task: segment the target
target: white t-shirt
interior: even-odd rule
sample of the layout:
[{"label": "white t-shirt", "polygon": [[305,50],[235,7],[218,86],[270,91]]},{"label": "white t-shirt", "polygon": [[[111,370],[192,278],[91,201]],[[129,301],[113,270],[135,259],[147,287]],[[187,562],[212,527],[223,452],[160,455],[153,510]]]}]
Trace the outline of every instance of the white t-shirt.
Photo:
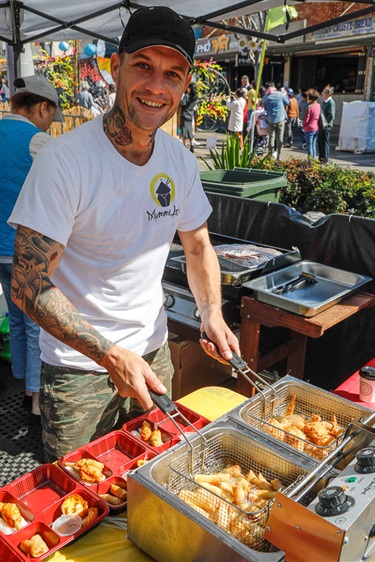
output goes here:
[{"label": "white t-shirt", "polygon": [[[101,116],[58,138],[51,140],[37,155],[9,220],[12,225],[22,224],[64,245],[65,249],[60,264],[52,278],[54,283],[88,321],[105,337],[117,344],[141,355],[155,350],[167,340],[167,317],[163,306],[164,298],[161,282],[166,259],[176,230],[189,231],[199,227],[206,221],[212,209],[202,188],[196,159],[183,145],[162,130],[157,130],[153,154],[147,164],[140,166],[130,163],[117,152],[103,132]],[[42,352],[42,360],[49,364],[104,371],[97,364],[41,329],[40,345]]]},{"label": "white t-shirt", "polygon": [[228,124],[228,130],[231,132],[242,132],[243,128],[244,120],[244,110],[246,103],[245,98],[240,98],[233,100],[227,100],[226,105],[231,110],[230,112]]}]

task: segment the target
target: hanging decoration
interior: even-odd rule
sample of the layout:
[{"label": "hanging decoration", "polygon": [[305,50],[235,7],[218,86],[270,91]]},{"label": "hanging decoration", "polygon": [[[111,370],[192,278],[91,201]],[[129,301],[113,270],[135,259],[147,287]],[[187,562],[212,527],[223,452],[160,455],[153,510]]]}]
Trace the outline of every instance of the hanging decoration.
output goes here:
[{"label": "hanging decoration", "polygon": [[85,44],[84,51],[85,55],[89,57],[96,55],[97,49],[96,45],[91,43],[86,45]]},{"label": "hanging decoration", "polygon": [[59,44],[59,49],[65,53],[67,52],[70,46],[68,42],[64,41],[61,41]]}]

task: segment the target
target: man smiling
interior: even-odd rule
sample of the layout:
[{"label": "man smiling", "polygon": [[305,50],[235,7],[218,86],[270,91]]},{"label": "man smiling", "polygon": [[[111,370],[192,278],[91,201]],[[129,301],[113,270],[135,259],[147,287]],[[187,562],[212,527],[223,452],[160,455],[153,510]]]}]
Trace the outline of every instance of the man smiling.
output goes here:
[{"label": "man smiling", "polygon": [[[201,185],[197,163],[193,155],[159,127],[173,116],[190,81],[195,44],[193,29],[182,17],[166,7],[139,8],[130,18],[119,45],[119,52],[112,55],[111,70],[116,87],[116,98],[113,108],[106,114],[51,142],[39,152],[9,222],[17,226],[12,289],[13,301],[41,326],[42,372],[41,404],[43,436],[46,460],[50,461],[110,431],[117,422],[120,409],[132,417],[153,404],[147,388],[160,393],[171,392],[172,367],[167,340],[167,324],[161,280],[170,245],[177,231],[185,250],[189,283],[201,315],[202,328],[217,345],[223,358],[230,359],[232,350],[239,354],[238,341],[224,321],[221,313],[220,272],[215,252],[210,244],[206,222],[211,210]],[[203,338],[201,345],[210,355],[220,358],[214,344]]]}]

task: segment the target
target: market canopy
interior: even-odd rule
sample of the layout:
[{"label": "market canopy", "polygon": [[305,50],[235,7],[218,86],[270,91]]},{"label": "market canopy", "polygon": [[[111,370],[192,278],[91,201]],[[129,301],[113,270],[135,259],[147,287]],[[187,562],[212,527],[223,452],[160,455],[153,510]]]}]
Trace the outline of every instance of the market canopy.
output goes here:
[{"label": "market canopy", "polygon": [[[237,3],[232,0],[140,0],[125,0],[118,2],[111,0],[30,0],[9,0],[4,2],[0,1],[0,40],[4,41],[16,51],[22,49],[24,44],[37,41],[70,40],[92,37],[115,44],[133,11],[140,7],[162,5],[170,7],[190,21],[191,24],[201,24],[228,31],[282,43],[298,36],[375,12],[374,1],[354,0],[354,4],[362,4],[366,6],[353,13],[345,13],[338,17],[306,28],[280,34],[264,33],[260,31],[244,29],[243,27],[226,25],[223,20],[283,6],[285,0],[245,0]],[[295,4],[298,10],[299,0],[290,0],[289,4]]]}]

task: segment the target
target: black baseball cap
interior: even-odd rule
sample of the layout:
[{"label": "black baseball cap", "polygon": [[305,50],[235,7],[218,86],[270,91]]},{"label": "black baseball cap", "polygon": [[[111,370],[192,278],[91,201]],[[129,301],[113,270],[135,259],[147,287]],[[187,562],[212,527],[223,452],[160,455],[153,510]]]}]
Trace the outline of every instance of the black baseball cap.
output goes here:
[{"label": "black baseball cap", "polygon": [[125,28],[119,46],[119,52],[133,53],[141,49],[152,46],[164,46],[169,47],[181,53],[192,68],[195,48],[195,36],[192,27],[184,18],[168,7],[160,6],[139,8],[131,15]]}]

